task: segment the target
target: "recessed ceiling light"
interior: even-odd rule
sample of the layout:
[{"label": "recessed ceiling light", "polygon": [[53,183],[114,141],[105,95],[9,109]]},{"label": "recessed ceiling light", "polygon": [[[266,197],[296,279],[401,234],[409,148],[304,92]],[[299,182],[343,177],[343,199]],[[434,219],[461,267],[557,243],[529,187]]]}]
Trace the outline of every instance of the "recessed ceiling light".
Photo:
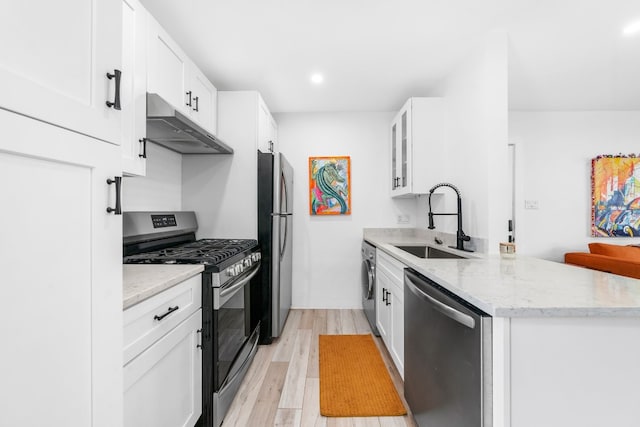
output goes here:
[{"label": "recessed ceiling light", "polygon": [[631,35],[640,32],[640,21],[636,21],[625,27],[624,26],[623,33],[625,35]]},{"label": "recessed ceiling light", "polygon": [[322,74],[318,73],[316,73],[311,75],[311,82],[315,84],[320,84],[322,83],[324,79]]}]

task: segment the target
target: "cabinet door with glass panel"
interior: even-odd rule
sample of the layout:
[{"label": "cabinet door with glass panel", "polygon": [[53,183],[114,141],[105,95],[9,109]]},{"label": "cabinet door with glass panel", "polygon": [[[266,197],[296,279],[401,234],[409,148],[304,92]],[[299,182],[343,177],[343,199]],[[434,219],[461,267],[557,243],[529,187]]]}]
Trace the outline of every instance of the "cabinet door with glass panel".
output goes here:
[{"label": "cabinet door with glass panel", "polygon": [[411,197],[427,193],[432,186],[443,180],[446,174],[444,166],[443,108],[441,98],[413,98],[408,100],[396,115],[391,123],[390,147],[391,169],[391,197]]},{"label": "cabinet door with glass panel", "polygon": [[412,151],[411,146],[411,109],[412,99],[409,99],[394,118],[391,128],[391,168],[392,174],[391,191],[392,197],[405,195],[411,192],[411,168],[412,164],[410,159]]}]

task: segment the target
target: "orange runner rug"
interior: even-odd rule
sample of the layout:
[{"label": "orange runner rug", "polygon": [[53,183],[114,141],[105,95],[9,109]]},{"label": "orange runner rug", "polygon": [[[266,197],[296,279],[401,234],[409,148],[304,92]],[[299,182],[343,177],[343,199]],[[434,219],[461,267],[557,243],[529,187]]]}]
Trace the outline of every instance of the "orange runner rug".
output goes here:
[{"label": "orange runner rug", "polygon": [[406,414],[405,408],[396,390],[376,345],[371,335],[319,335],[319,344],[320,409],[321,415],[331,417],[397,416]]}]

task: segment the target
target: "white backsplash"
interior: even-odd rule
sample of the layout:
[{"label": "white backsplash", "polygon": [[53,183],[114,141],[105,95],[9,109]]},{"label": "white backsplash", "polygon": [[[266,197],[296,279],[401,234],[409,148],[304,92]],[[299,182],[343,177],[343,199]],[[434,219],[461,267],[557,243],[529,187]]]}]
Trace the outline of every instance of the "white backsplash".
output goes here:
[{"label": "white backsplash", "polygon": [[124,211],[177,211],[182,210],[182,155],[152,143],[147,143],[147,174],[143,177],[124,177],[122,191],[122,206]]}]

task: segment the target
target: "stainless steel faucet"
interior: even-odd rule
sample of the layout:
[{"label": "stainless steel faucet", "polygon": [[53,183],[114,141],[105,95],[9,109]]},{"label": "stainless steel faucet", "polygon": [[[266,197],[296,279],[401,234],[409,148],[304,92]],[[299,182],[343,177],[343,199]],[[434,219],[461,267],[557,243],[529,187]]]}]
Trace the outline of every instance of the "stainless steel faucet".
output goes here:
[{"label": "stainless steel faucet", "polygon": [[[429,207],[428,218],[428,229],[435,229],[433,218],[434,215],[457,215],[457,228],[456,239],[457,241],[456,246],[449,246],[452,248],[469,252],[474,252],[471,250],[464,248],[464,241],[469,241],[470,237],[466,235],[462,229],[462,209],[460,192],[457,187],[449,183],[438,183],[429,190],[429,196],[428,203]],[[431,206],[431,197],[434,191],[441,187],[448,187],[455,191],[457,198],[457,213],[433,213]]]}]

